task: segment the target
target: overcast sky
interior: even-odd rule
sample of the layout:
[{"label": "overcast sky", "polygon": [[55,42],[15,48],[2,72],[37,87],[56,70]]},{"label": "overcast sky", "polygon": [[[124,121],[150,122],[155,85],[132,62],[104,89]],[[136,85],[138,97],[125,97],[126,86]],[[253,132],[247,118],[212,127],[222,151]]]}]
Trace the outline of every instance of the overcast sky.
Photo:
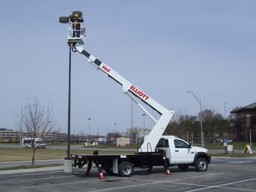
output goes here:
[{"label": "overcast sky", "polygon": [[[203,109],[210,109],[227,116],[234,107],[247,105],[255,101],[256,43],[256,1],[252,0],[110,0],[65,0],[22,0],[1,1],[0,12],[1,29],[0,38],[1,44],[0,49],[1,63],[0,76],[0,127],[4,128],[15,129],[15,114],[19,114],[28,99],[36,97],[42,105],[52,104],[55,117],[64,133],[67,129],[68,73],[68,66],[67,25],[57,23],[59,17],[71,15],[72,11],[79,10],[83,12],[87,33],[85,49],[115,70],[161,104],[168,109],[173,109],[179,113],[191,115],[197,115],[199,111],[199,105],[194,97],[187,90],[194,92],[197,97],[201,99]],[[72,101],[71,128],[74,133],[88,133],[89,122],[87,118],[91,118],[91,132],[104,134],[115,129],[115,122],[117,131],[122,132],[131,126],[131,99],[124,94],[120,86],[88,64],[87,59],[78,53],[72,53]],[[143,118],[142,113],[134,104],[133,119],[134,127],[143,127]],[[152,122],[147,116],[145,120],[146,127],[151,128]]]}]

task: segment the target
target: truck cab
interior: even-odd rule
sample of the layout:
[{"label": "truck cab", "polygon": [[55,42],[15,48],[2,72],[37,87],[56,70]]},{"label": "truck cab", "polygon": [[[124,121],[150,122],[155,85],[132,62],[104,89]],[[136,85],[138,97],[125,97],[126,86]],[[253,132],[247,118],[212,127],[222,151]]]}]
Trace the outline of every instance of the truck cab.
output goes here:
[{"label": "truck cab", "polygon": [[180,169],[184,170],[188,169],[189,166],[193,166],[195,167],[197,171],[207,171],[208,167],[209,162],[210,164],[211,158],[207,149],[201,147],[193,146],[189,143],[175,136],[162,136],[158,143],[156,147],[156,151],[162,151],[166,158],[168,158],[169,164],[170,166],[174,166],[177,165]]}]

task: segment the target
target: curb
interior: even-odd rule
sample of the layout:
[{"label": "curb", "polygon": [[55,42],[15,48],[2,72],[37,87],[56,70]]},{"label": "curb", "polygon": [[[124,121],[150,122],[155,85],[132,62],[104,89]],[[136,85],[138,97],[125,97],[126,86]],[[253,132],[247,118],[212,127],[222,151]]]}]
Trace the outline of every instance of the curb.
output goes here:
[{"label": "curb", "polygon": [[59,166],[55,167],[51,167],[37,168],[26,169],[12,170],[8,170],[0,171],[0,175],[8,174],[12,174],[17,173],[17,174],[22,173],[29,173],[41,171],[50,171],[59,170],[63,170],[64,172],[64,166]]}]

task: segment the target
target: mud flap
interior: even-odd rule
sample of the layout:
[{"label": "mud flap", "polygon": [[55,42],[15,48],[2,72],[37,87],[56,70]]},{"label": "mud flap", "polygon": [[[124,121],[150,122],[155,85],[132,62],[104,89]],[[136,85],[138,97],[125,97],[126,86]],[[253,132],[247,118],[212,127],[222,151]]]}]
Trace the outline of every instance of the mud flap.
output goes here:
[{"label": "mud flap", "polygon": [[118,174],[118,159],[113,159],[113,166],[112,164],[113,168],[113,173]]}]

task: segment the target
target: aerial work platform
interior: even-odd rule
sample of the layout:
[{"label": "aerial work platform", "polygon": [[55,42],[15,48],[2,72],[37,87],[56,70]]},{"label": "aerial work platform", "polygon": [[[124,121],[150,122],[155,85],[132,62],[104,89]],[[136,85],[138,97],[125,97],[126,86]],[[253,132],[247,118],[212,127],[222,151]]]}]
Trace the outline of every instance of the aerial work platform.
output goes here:
[{"label": "aerial work platform", "polygon": [[80,11],[73,11],[71,15],[69,16],[63,16],[59,18],[59,22],[65,24],[69,24],[68,31],[67,41],[68,45],[72,45],[73,46],[78,45],[82,45],[86,42],[84,42],[85,37],[86,29],[83,24],[84,21],[82,12]]},{"label": "aerial work platform", "polygon": [[85,35],[86,29],[85,27],[81,27],[80,30],[74,30],[71,25],[70,23],[70,27],[68,28],[68,32],[67,43],[70,45],[71,44],[75,45],[73,44],[77,44],[81,45],[85,44]]}]

